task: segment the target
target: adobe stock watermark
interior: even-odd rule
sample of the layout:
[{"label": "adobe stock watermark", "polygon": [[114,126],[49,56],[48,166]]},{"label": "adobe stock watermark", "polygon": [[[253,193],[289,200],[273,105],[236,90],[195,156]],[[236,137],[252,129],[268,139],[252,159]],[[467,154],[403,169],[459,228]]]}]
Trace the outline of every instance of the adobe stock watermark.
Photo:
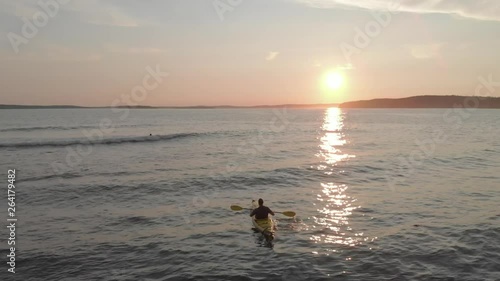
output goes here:
[{"label": "adobe stock watermark", "polygon": [[212,3],[215,10],[221,22],[225,20],[224,14],[228,12],[231,12],[244,1],[242,0],[214,0]]},{"label": "adobe stock watermark", "polygon": [[[61,175],[74,169],[81,164],[84,158],[90,155],[93,151],[93,146],[104,140],[105,135],[111,134],[115,130],[114,125],[112,120],[108,118],[102,118],[98,124],[98,128],[89,130],[86,129],[81,132],[85,138],[81,143],[65,146],[67,152],[63,163],[55,161],[50,165],[56,174]],[[141,84],[136,86],[131,89],[130,93],[124,94],[112,101],[111,106],[111,110],[114,114],[118,114],[121,121],[125,120],[130,115],[130,106],[137,106],[147,98],[151,91],[155,90],[170,73],[162,72],[158,64],[154,70],[150,65],[145,68],[146,73],[142,80]]]},{"label": "adobe stock watermark", "polygon": [[[394,191],[396,185],[404,183],[409,176],[413,175],[418,167],[422,165],[424,161],[433,157],[438,145],[445,144],[450,136],[442,129],[434,129],[433,135],[422,140],[417,138],[415,141],[416,149],[412,150],[409,154],[404,157],[398,157],[398,170],[392,174],[386,173],[386,179],[391,190]],[[483,77],[478,77],[479,82],[476,87],[472,96],[464,98],[463,102],[459,104],[454,104],[453,108],[447,109],[442,116],[443,121],[454,131],[461,129],[465,120],[469,119],[475,111],[479,108],[480,102],[487,95],[493,95],[500,86],[500,81],[493,81],[493,77],[491,73],[486,79]]]},{"label": "adobe stock watermark", "polygon": [[362,50],[366,48],[370,45],[374,38],[380,35],[383,29],[389,26],[392,21],[392,16],[399,13],[400,5],[400,0],[388,4],[387,9],[380,11],[376,10],[370,11],[373,19],[365,24],[363,28],[357,27],[354,29],[355,33],[352,44],[351,43],[343,42],[339,46],[345,58],[348,62],[352,62],[352,56],[356,54],[360,54]]},{"label": "adobe stock watermark", "polygon": [[8,33],[7,36],[14,52],[17,54],[19,53],[21,44],[28,44],[30,39],[32,39],[38,34],[39,30],[44,27],[49,23],[50,19],[55,17],[59,13],[61,6],[67,4],[72,0],[40,0],[37,2],[39,9],[32,15],[31,19],[24,17],[21,18],[24,24],[23,24],[19,33],[11,32]]},{"label": "adobe stock watermark", "polygon": [[[289,115],[287,108],[282,108],[281,110],[273,109],[273,118],[269,121],[268,126],[264,129],[260,129],[256,136],[249,140],[241,142],[237,149],[238,154],[243,155],[251,155],[255,156],[264,151],[267,145],[268,145],[274,141],[274,136],[270,134],[267,138],[263,136],[268,132],[277,133],[283,133],[290,127],[293,117]],[[176,208],[179,214],[181,214],[186,224],[190,223],[190,214],[195,211],[203,209],[208,207],[211,199],[217,197],[219,191],[200,191],[194,196],[190,202],[181,206],[177,204]],[[219,173],[211,172],[209,176],[212,180],[216,181],[220,179],[226,180],[236,173],[241,171],[241,164],[232,162],[229,162],[225,167],[224,171]]]}]

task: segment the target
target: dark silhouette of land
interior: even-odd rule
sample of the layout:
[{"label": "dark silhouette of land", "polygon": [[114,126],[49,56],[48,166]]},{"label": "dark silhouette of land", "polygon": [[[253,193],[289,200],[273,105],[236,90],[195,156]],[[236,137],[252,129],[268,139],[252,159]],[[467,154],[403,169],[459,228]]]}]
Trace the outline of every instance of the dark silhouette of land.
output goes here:
[{"label": "dark silhouette of land", "polygon": [[76,109],[80,108],[84,108],[83,107],[67,105],[51,105],[47,106],[39,105],[6,105],[0,104],[0,109],[51,109],[49,108],[55,109],[74,108]]},{"label": "dark silhouette of land", "polygon": [[[390,98],[367,100],[346,102],[341,104],[293,104],[271,105],[243,106],[219,105],[221,106],[161,106],[157,107],[151,106],[120,106],[117,108],[144,109],[219,109],[258,108],[306,108],[326,108],[330,107],[353,108],[449,108],[458,107],[491,108],[500,109],[500,97],[485,97],[463,96],[429,96],[418,96],[395,99],[388,99]],[[110,107],[90,107],[67,105],[50,105],[46,106],[38,105],[0,105],[0,109],[74,109],[97,108],[112,108]]]},{"label": "dark silhouette of land", "polygon": [[500,108],[500,97],[485,97],[463,96],[417,96],[405,98],[393,99],[379,99],[356,101],[348,102],[340,104],[339,107],[344,108],[446,108],[461,107],[484,108]]},{"label": "dark silhouette of land", "polygon": [[[321,108],[336,107],[340,104],[284,104],[280,105],[268,105],[246,106],[233,106],[229,105],[207,106],[200,105],[196,106],[118,106],[113,108],[119,108],[142,109],[220,109],[257,108],[278,108],[282,107],[291,108]],[[83,106],[63,105],[45,105],[47,106],[39,105],[4,105],[0,104],[0,109],[79,109],[102,108],[111,108],[113,107],[87,107]]]}]

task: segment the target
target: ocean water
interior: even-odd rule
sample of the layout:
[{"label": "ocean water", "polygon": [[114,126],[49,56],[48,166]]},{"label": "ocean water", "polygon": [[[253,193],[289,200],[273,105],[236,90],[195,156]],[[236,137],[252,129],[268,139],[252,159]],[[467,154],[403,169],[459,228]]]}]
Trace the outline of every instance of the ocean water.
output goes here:
[{"label": "ocean water", "polygon": [[[277,108],[273,109],[157,109],[153,110],[97,109],[0,110],[0,170],[7,183],[7,169],[16,169],[16,274],[7,273],[7,240],[3,238],[0,280],[500,280],[500,110],[456,111],[441,109],[340,109],[336,108],[307,110]],[[248,211],[234,212],[229,207],[234,204],[249,208],[252,199],[260,198],[274,211],[295,211],[295,219],[276,214],[278,228],[276,240],[270,245],[252,231]],[[0,208],[7,219],[7,188],[5,183]],[[3,226],[2,237],[10,235]]]}]

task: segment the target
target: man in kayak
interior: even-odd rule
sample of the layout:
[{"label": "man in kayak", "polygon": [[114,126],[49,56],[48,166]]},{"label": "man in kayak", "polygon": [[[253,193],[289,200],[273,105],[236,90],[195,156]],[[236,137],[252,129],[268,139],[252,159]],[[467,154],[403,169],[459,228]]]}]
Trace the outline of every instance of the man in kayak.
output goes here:
[{"label": "man in kayak", "polygon": [[255,214],[255,219],[259,220],[264,219],[268,219],[268,215],[270,214],[274,216],[275,214],[271,209],[263,205],[264,202],[263,199],[259,199],[258,201],[259,207],[255,209],[251,212],[250,216],[254,216]]}]

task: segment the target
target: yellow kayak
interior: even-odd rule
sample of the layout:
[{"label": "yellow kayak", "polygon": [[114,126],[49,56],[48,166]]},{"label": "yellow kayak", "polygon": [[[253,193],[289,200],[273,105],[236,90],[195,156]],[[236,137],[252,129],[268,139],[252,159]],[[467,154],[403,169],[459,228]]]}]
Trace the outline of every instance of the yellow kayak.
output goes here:
[{"label": "yellow kayak", "polygon": [[[258,231],[263,234],[267,241],[272,241],[275,237],[275,226],[273,221],[271,218],[265,219],[255,219],[255,215],[252,218],[252,224],[254,228]],[[256,208],[258,208],[257,207],[254,200],[252,203],[252,210]]]}]

